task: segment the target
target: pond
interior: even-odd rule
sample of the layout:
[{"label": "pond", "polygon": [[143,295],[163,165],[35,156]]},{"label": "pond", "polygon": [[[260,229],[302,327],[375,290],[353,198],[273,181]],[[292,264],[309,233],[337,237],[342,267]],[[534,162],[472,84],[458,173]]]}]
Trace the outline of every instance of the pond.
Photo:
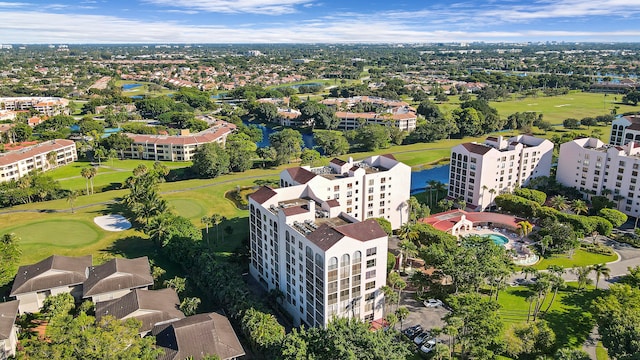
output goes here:
[{"label": "pond", "polygon": [[124,84],[123,83],[122,88],[124,91],[131,90],[138,87],[143,86],[142,84],[133,83],[131,84]]},{"label": "pond", "polygon": [[[244,124],[248,126],[253,125],[259,128],[262,132],[263,138],[261,142],[257,143],[257,147],[265,147],[270,146],[269,136],[277,131],[272,128],[264,125],[265,124],[243,121],[243,125]],[[315,145],[315,140],[314,142],[313,134],[308,133],[302,134],[302,138],[304,143],[305,148],[313,149]]]},{"label": "pond", "polygon": [[428,181],[433,180],[448,184],[449,178],[449,165],[444,165],[442,166],[438,166],[427,169],[412,172],[411,181],[411,186],[410,190],[411,194],[413,194],[425,191]]}]

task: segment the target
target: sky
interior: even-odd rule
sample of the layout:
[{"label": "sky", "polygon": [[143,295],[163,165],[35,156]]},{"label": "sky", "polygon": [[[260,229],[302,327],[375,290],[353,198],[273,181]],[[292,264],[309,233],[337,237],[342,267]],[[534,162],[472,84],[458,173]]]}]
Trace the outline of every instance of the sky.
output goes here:
[{"label": "sky", "polygon": [[415,43],[484,41],[489,42],[557,41],[578,42],[640,42],[640,0],[482,0],[468,1],[446,0],[398,0],[392,1],[366,0],[60,0],[56,1],[0,0],[0,44],[30,44],[167,43]]}]

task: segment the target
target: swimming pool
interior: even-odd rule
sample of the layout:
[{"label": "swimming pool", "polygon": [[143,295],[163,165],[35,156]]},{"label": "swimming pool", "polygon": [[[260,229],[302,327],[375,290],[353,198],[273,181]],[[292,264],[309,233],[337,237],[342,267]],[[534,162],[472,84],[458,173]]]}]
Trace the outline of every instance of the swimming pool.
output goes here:
[{"label": "swimming pool", "polygon": [[483,236],[490,238],[496,245],[505,246],[509,241],[510,240],[506,237],[502,235],[498,234],[488,234]]}]

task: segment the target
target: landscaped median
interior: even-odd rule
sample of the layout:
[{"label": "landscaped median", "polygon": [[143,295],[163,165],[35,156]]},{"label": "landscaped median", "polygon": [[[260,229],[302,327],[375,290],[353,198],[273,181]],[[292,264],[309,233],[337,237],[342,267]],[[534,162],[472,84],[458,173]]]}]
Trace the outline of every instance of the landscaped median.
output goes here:
[{"label": "landscaped median", "polygon": [[559,266],[563,268],[569,268],[594,265],[599,264],[612,262],[618,260],[618,256],[615,252],[611,255],[607,255],[588,252],[582,249],[576,249],[573,255],[565,254],[556,254],[545,257],[540,261],[534,265],[532,267],[538,270],[545,270],[550,266]]}]

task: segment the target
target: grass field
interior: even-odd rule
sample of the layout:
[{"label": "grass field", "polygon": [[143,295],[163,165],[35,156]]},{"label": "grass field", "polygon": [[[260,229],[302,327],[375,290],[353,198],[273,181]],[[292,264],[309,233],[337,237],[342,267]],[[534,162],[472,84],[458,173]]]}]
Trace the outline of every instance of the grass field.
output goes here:
[{"label": "grass field", "polygon": [[548,266],[555,265],[565,268],[570,268],[578,266],[586,266],[610,262],[614,261],[618,258],[618,254],[610,255],[603,255],[591,253],[580,249],[578,249],[570,259],[568,255],[563,254],[550,256],[552,257],[545,258],[533,266],[535,268],[539,270],[543,270],[548,268]]},{"label": "grass field", "polygon": [[122,90],[122,95],[127,96],[145,95],[154,96],[166,95],[167,94],[173,93],[176,91],[163,87],[162,86],[162,90],[158,92],[149,92],[149,85],[154,84],[150,82],[139,81],[121,80],[116,80],[116,86],[121,87],[125,84],[139,84],[143,86],[136,87],[128,90]]},{"label": "grass field", "polygon": [[[568,289],[559,292],[548,313],[543,317],[556,334],[558,347],[581,347],[595,323],[588,309],[592,301],[600,294],[599,290],[590,289],[583,291],[578,291],[573,283],[569,283]],[[519,286],[508,288],[500,293],[498,302],[501,306],[500,314],[506,327],[515,323],[526,322],[529,305],[526,299],[535,293],[528,288]],[[546,309],[551,299],[551,293],[543,304],[542,309]]]},{"label": "grass field", "polygon": [[596,359],[599,360],[609,360],[609,358],[608,353],[606,348],[604,348],[601,342],[598,342],[596,348]]}]

